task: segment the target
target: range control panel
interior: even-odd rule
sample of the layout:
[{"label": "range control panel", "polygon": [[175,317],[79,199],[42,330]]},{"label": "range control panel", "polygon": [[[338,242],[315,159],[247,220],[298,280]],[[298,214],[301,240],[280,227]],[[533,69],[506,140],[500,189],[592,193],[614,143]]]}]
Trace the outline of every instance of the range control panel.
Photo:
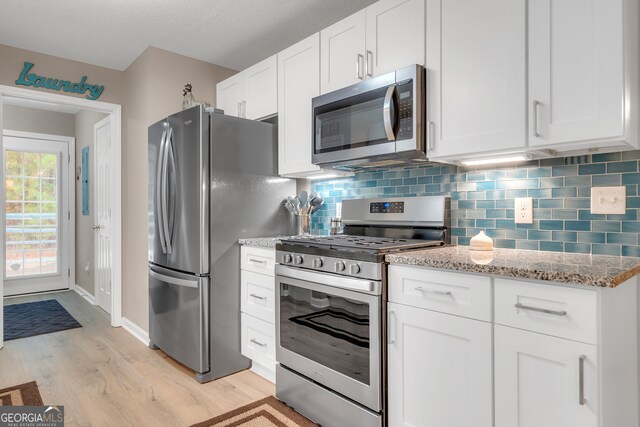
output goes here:
[{"label": "range control panel", "polygon": [[370,205],[370,213],[382,213],[380,214],[389,213],[404,213],[404,202],[371,202]]}]

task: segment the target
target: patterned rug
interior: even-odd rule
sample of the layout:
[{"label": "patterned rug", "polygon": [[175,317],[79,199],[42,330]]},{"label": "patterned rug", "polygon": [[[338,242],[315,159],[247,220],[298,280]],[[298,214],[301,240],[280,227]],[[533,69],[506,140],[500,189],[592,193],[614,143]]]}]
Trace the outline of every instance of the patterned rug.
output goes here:
[{"label": "patterned rug", "polygon": [[83,326],[74,318],[61,306],[57,300],[53,299],[26,303],[7,305],[4,306],[4,339],[5,341],[66,330],[81,327]]},{"label": "patterned rug", "polygon": [[33,381],[28,383],[6,388],[0,390],[0,406],[42,406],[43,402],[36,383],[37,382]]},{"label": "patterned rug", "polygon": [[268,397],[206,421],[196,424],[190,427],[299,427],[315,427],[317,425],[279,401],[273,396]]}]

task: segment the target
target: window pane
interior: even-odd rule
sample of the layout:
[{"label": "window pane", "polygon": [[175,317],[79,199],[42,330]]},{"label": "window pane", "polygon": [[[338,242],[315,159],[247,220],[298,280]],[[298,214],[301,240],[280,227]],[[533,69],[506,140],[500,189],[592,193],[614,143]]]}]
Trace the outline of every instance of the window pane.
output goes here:
[{"label": "window pane", "polygon": [[37,153],[23,152],[24,166],[24,176],[33,177],[40,177],[40,155],[41,154]]},{"label": "window pane", "polygon": [[24,177],[24,195],[25,201],[39,201],[41,197],[40,192],[40,181],[38,178]]},{"label": "window pane", "polygon": [[7,201],[23,201],[23,179],[20,177],[7,177],[5,183],[6,181],[6,197]]},{"label": "window pane", "polygon": [[40,269],[40,251],[24,251],[24,271],[23,275],[36,275],[41,274]]},{"label": "window pane", "polygon": [[6,163],[6,175],[22,175],[22,153],[14,151],[6,151],[6,155],[5,159]]},{"label": "window pane", "polygon": [[23,262],[23,251],[12,251],[7,251],[6,258],[7,256],[5,272],[7,277],[15,277],[23,275],[23,268],[22,270]]},{"label": "window pane", "polygon": [[55,179],[41,179],[41,200],[46,201],[57,201],[57,188]]},{"label": "window pane", "polygon": [[41,163],[42,161],[41,167],[40,176],[45,177],[53,177],[53,178],[57,177],[57,154],[49,154],[43,153],[41,156]]}]

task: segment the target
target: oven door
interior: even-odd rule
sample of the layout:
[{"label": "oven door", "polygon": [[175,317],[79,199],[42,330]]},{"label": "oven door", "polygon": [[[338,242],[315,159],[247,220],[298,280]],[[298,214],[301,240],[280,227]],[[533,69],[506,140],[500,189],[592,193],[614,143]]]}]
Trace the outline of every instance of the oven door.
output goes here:
[{"label": "oven door", "polygon": [[[356,279],[346,279],[349,287],[363,289],[359,291],[340,288],[342,277],[330,274],[296,270],[289,267],[278,266],[276,309],[276,360],[283,365],[377,412],[381,410],[381,310],[380,283]],[[370,284],[378,285],[371,288]],[[365,292],[378,293],[374,295]]]}]

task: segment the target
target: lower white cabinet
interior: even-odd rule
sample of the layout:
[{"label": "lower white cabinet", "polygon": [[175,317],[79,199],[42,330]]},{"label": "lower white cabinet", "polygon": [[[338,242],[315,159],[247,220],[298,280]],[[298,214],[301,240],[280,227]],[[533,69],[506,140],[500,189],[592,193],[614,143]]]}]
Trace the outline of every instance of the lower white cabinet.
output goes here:
[{"label": "lower white cabinet", "polygon": [[241,353],[252,360],[252,366],[251,370],[269,380],[275,382],[275,330],[274,325],[242,312],[241,318],[242,330]]},{"label": "lower white cabinet", "polygon": [[599,403],[598,366],[596,346],[503,326],[495,325],[495,427],[598,427]]},{"label": "lower white cabinet", "polygon": [[479,427],[492,427],[492,324],[394,303],[388,303],[389,340],[388,347],[388,426]]}]

